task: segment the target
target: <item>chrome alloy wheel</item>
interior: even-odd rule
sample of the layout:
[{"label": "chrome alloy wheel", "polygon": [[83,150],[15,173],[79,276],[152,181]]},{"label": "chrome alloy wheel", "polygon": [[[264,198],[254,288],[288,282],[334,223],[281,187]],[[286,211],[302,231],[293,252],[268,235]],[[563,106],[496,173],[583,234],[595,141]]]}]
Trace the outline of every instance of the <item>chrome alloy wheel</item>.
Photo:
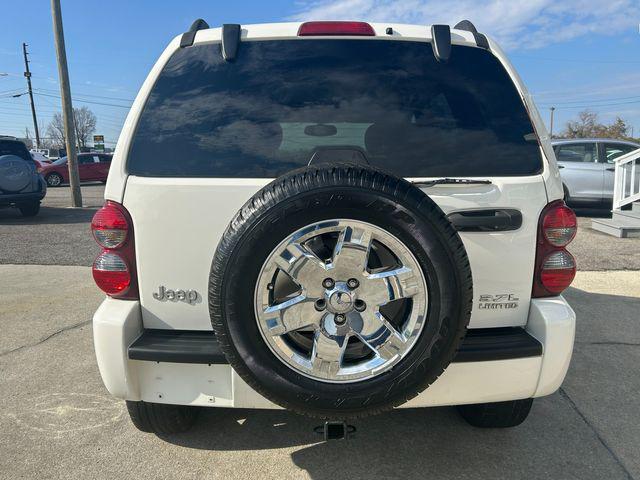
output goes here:
[{"label": "chrome alloy wheel", "polygon": [[409,353],[422,332],[427,316],[428,291],[423,272],[412,253],[401,241],[380,227],[356,220],[336,219],[311,224],[293,233],[274,249],[263,264],[255,289],[254,306],[259,330],[272,351],[284,363],[297,372],[316,380],[335,383],[354,382],[374,377],[390,369]]}]

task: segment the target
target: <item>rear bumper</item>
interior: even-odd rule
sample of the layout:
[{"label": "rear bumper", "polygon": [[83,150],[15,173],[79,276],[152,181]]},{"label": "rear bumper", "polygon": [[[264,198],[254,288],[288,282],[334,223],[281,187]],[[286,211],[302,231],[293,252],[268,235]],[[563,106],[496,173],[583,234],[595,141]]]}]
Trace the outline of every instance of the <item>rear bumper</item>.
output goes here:
[{"label": "rear bumper", "polygon": [[42,190],[44,191],[34,192],[35,193],[0,194],[0,205],[4,206],[9,205],[15,204],[28,203],[42,200],[46,194],[46,190]]},{"label": "rear bumper", "polygon": [[[175,404],[248,408],[278,408],[246,385],[228,364],[210,332],[143,330],[139,302],[106,298],[94,316],[94,342],[100,372],[106,387],[115,396],[123,399]],[[403,406],[418,407],[503,401],[548,395],[558,389],[565,376],[572,353],[576,315],[562,297],[532,300],[527,327],[471,330],[454,361],[432,386]]]}]

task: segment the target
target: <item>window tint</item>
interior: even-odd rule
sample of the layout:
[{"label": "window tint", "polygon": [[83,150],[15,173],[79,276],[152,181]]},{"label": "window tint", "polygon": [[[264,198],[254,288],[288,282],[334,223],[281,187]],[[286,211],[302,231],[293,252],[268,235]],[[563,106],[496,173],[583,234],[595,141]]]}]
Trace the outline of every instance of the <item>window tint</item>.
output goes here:
[{"label": "window tint", "polygon": [[101,163],[107,163],[111,162],[112,157],[109,155],[100,155],[99,158]]},{"label": "window tint", "polygon": [[558,161],[565,162],[579,162],[592,163],[598,161],[597,143],[593,142],[591,143],[579,143],[556,146],[556,156]]},{"label": "window tint", "polygon": [[635,146],[626,144],[616,144],[604,143],[604,151],[605,149],[604,157],[604,161],[608,163],[614,163],[615,159],[636,149],[640,147]]},{"label": "window tint", "polygon": [[94,157],[90,155],[78,155],[78,163],[81,164],[89,164],[94,163]]},{"label": "window tint", "polygon": [[148,176],[275,177],[313,161],[344,159],[366,161],[406,177],[531,175],[542,168],[537,138],[519,95],[499,61],[487,50],[454,45],[449,63],[437,63],[428,43],[375,40],[292,40],[242,42],[236,62],[223,62],[218,43],[178,49],[160,74],[143,110],[128,156],[128,169],[131,174]]}]

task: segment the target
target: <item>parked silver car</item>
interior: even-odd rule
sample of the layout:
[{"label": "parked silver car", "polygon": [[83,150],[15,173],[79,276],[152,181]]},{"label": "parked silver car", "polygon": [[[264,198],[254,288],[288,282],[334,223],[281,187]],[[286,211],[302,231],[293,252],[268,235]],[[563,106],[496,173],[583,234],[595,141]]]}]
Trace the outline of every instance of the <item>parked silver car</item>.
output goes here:
[{"label": "parked silver car", "polygon": [[577,139],[555,140],[552,143],[561,173],[567,203],[575,205],[592,204],[610,204],[613,198],[614,176],[615,167],[614,160],[618,157],[639,148],[639,144],[623,140],[597,139]]}]

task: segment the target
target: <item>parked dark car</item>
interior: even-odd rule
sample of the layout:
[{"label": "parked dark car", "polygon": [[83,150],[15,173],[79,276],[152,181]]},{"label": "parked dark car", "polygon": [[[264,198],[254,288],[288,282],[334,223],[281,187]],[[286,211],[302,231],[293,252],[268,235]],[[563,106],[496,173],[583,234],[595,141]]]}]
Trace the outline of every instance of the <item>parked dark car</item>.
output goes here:
[{"label": "parked dark car", "polygon": [[16,139],[5,137],[0,139],[0,207],[15,207],[19,209],[23,216],[35,216],[39,211],[41,201],[46,194],[46,185],[44,180],[37,170],[37,165],[24,143]]},{"label": "parked dark car", "polygon": [[[112,155],[108,154],[94,153],[83,153],[78,155],[78,166],[80,181],[99,181],[106,182],[107,177],[111,163]],[[67,161],[67,157],[62,157],[49,165],[43,166],[41,171],[48,185],[52,187],[59,186],[64,183],[68,183],[69,179]]]}]

